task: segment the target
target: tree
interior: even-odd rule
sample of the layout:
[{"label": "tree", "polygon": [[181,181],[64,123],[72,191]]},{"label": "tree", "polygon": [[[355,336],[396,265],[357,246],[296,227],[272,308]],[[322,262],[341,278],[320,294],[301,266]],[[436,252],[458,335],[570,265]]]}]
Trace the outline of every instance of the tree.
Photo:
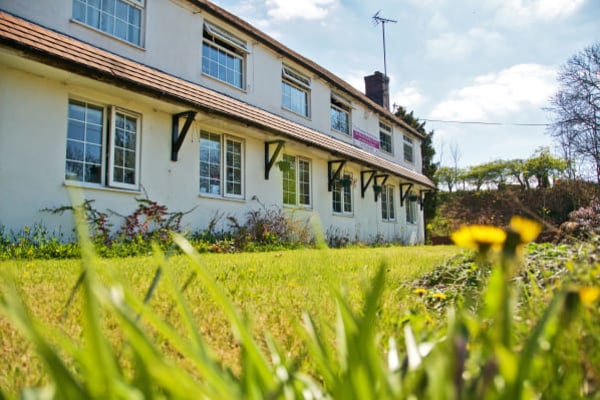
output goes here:
[{"label": "tree", "polygon": [[532,157],[525,161],[526,179],[533,177],[537,179],[538,188],[545,188],[550,187],[550,181],[549,177],[552,175],[559,174],[565,171],[567,167],[567,161],[552,156],[548,147],[539,147]]},{"label": "tree", "polygon": [[449,192],[452,192],[454,187],[457,182],[458,178],[456,175],[456,169],[449,167],[439,167],[436,172],[436,181],[438,184],[442,184],[447,186]]},{"label": "tree", "polygon": [[559,88],[557,92],[551,99],[551,106],[549,110],[554,113],[554,121],[550,127],[550,132],[558,141],[568,162],[571,166],[571,173],[575,172],[574,163],[580,161],[589,163],[594,170],[596,181],[600,184],[600,42],[592,45],[571,57],[559,72],[558,78]]}]

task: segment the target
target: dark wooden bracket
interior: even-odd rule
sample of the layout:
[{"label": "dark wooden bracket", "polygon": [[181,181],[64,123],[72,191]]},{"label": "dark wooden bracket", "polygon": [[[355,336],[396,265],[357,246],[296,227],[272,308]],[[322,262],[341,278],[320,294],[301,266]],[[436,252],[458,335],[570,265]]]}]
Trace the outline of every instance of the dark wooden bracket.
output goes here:
[{"label": "dark wooden bracket", "polygon": [[[185,139],[191,125],[194,120],[197,113],[196,111],[188,111],[172,115],[172,140],[171,161],[178,161],[178,153]],[[181,130],[179,130],[179,122],[182,117],[185,117],[185,121],[183,126]]]},{"label": "dark wooden bracket", "polygon": [[330,192],[333,190],[334,182],[340,178],[341,172],[346,163],[346,160],[333,160],[328,162],[328,191]]},{"label": "dark wooden bracket", "polygon": [[411,183],[401,183],[400,186],[400,206],[403,207],[404,205],[404,201],[405,201],[413,186],[413,184]]},{"label": "dark wooden bracket", "polygon": [[[369,185],[374,178],[377,172],[378,171],[372,170],[364,170],[366,171],[361,171],[361,197],[364,198],[364,195]],[[369,175],[368,179],[365,182],[365,175],[369,174],[367,175]]]},{"label": "dark wooden bracket", "polygon": [[[375,191],[374,189],[374,198],[375,202],[377,202],[379,196],[383,190],[383,188],[389,176],[386,174],[381,174],[379,175],[375,175],[374,178],[373,186],[378,186],[382,189],[379,191]],[[382,178],[384,179],[380,182],[378,182],[378,179]]]},{"label": "dark wooden bracket", "polygon": [[[265,180],[268,180],[269,178],[270,171],[277,159],[279,155],[285,144],[285,141],[281,140],[276,140],[272,141],[265,141]],[[277,145],[274,151],[271,155],[271,145]]]},{"label": "dark wooden bracket", "polygon": [[426,189],[424,190],[420,190],[419,197],[420,209],[423,210],[424,206],[425,198],[427,194],[432,192],[432,190]]}]

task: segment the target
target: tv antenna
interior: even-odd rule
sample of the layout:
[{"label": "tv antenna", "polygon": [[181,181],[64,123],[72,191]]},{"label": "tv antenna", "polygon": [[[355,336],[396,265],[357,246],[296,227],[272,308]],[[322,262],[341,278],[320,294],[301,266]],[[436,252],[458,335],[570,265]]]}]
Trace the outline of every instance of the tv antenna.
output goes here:
[{"label": "tv antenna", "polygon": [[372,17],[373,21],[373,24],[376,26],[380,24],[382,25],[383,44],[384,66],[384,77],[387,81],[387,70],[386,51],[385,28],[385,24],[388,23],[396,23],[399,21],[386,18],[380,16],[381,10],[380,10]]}]

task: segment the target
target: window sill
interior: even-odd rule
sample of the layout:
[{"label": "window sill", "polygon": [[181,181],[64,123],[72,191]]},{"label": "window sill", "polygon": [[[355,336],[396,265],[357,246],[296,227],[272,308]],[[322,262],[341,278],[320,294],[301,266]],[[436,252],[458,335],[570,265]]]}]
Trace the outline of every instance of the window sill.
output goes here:
[{"label": "window sill", "polygon": [[101,35],[126,45],[134,49],[142,51],[146,51],[145,47],[140,46],[118,37],[110,34],[94,27],[86,24],[80,21],[70,18],[70,22],[74,24],[85,28],[97,33],[101,34]]},{"label": "window sill", "polygon": [[311,207],[313,206],[294,205],[290,204],[283,204],[283,208],[295,211],[302,211],[311,212],[313,208]]},{"label": "window sill", "polygon": [[286,108],[282,106],[282,110],[286,112],[302,118],[310,122],[311,121],[312,121],[311,117],[303,114],[298,113],[292,110]]},{"label": "window sill", "polygon": [[354,214],[352,213],[343,213],[333,212],[332,215],[336,217],[350,218],[354,218]]},{"label": "window sill", "polygon": [[214,200],[220,201],[224,201],[238,203],[245,203],[247,202],[246,198],[225,197],[221,195],[215,195],[208,193],[199,193],[198,196],[200,198]]},{"label": "window sill", "polygon": [[77,182],[73,181],[64,181],[62,186],[69,188],[73,188],[89,190],[93,190],[111,192],[132,195],[139,195],[142,193],[140,189],[132,190],[112,187],[93,184]]}]

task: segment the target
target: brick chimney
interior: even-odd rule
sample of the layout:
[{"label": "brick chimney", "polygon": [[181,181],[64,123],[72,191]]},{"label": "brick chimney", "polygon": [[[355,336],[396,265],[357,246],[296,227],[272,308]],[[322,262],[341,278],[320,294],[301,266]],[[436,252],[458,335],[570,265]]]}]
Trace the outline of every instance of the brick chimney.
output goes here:
[{"label": "brick chimney", "polygon": [[366,96],[389,111],[389,78],[384,76],[384,74],[378,71],[371,75],[364,77],[366,92]]}]

